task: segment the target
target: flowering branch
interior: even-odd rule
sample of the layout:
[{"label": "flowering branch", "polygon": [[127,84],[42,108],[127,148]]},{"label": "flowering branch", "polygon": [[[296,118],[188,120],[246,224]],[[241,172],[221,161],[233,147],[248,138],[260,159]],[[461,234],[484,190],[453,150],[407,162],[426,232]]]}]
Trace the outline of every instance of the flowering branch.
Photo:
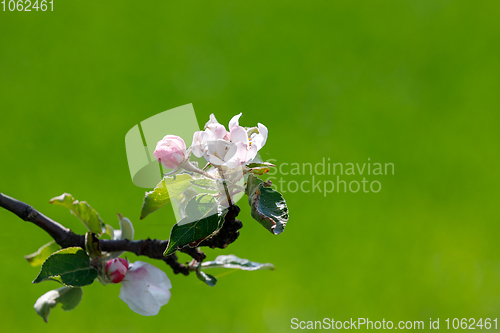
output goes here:
[{"label": "flowering branch", "polygon": [[[72,247],[76,247],[85,248],[85,236],[76,234],[69,229],[39,212],[30,205],[1,193],[0,194],[0,206],[13,213],[24,221],[31,222],[47,232],[54,240],[59,245],[63,248]],[[99,241],[99,246],[101,251],[110,252],[119,252],[124,251],[133,253],[139,256],[145,256],[154,259],[162,260],[172,268],[175,274],[181,273],[185,275],[189,275],[189,270],[187,266],[178,262],[175,253],[164,257],[163,253],[168,246],[168,240],[161,240],[149,239],[132,241],[126,239],[120,240],[110,240],[104,239]],[[239,207],[233,206],[226,215],[224,225],[220,232],[210,238],[203,241],[199,246],[204,246],[212,248],[225,248],[231,243],[235,241],[239,234],[238,229],[242,228],[242,223],[235,219],[239,212]],[[189,255],[198,262],[202,262],[207,256],[197,248],[191,248],[187,246],[179,250]]]},{"label": "flowering branch", "polygon": [[[272,265],[253,262],[230,255],[220,255],[213,261],[205,261],[206,257],[199,247],[219,248],[224,249],[238,238],[242,222],[236,219],[241,210],[235,203],[243,192],[247,195],[252,217],[269,231],[276,235],[282,233],[288,220],[288,209],[284,199],[280,193],[271,188],[271,184],[253,176],[267,173],[272,164],[254,161],[267,139],[268,132],[266,127],[259,123],[257,127],[245,128],[239,125],[240,114],[231,119],[228,131],[211,115],[203,131],[194,132],[192,146],[187,149],[183,139],[174,135],[168,135],[158,142],[153,154],[158,162],[172,171],[167,173],[152,191],[146,192],[141,210],[141,219],[171,202],[180,220],[173,226],[168,240],[149,239],[134,240],[134,228],[130,219],[118,214],[120,228],[115,230],[111,225],[105,224],[98,213],[85,201],[79,201],[67,193],[51,199],[50,203],[65,207],[87,227],[88,231],[85,235],[79,235],[39,212],[30,205],[0,193],[0,206],[47,232],[54,240],[39,248],[37,252],[25,257],[32,266],[42,266],[33,283],[51,280],[60,282],[63,287],[47,292],[37,300],[34,309],[46,322],[51,309],[61,302],[64,310],[71,310],[81,301],[82,287],[92,284],[96,280],[105,285],[119,283],[121,287],[119,297],[136,313],[147,316],[155,315],[170,301],[172,285],[164,271],[151,264],[140,261],[131,262],[120,256],[125,252],[160,260],[170,266],[175,274],[187,275],[194,271],[197,278],[213,288],[218,280],[204,270],[219,267],[244,270],[275,269]],[[203,169],[198,169],[198,162],[190,162],[191,153],[198,158],[204,157],[208,163]],[[190,263],[179,263],[176,252],[184,252],[192,258]]]}]

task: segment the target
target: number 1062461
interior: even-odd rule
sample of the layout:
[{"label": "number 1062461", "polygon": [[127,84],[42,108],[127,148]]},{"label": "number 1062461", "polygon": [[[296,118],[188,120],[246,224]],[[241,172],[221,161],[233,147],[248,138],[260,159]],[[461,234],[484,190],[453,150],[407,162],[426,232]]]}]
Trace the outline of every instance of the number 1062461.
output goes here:
[{"label": "number 1062461", "polygon": [[47,1],[49,0],[4,0],[0,2],[2,10],[5,11],[53,11],[53,0]]}]

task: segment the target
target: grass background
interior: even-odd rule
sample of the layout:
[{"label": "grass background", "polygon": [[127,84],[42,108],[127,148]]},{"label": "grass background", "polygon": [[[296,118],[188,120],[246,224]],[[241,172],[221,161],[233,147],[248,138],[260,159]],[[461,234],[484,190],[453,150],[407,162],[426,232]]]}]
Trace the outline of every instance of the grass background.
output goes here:
[{"label": "grass background", "polygon": [[[206,250],[209,259],[230,253],[257,261],[274,263],[277,271],[237,272],[221,276],[215,289],[205,286],[194,277],[174,276],[167,266],[162,266],[173,283],[172,298],[156,317],[143,317],[132,312],[118,297],[119,287],[96,284],[85,288],[82,303],[69,313],[54,308],[46,325],[31,308],[39,296],[57,285],[50,282],[30,284],[38,272],[22,259],[50,239],[47,234],[0,209],[1,236],[0,241],[0,316],[4,332],[47,331],[98,332],[192,331],[215,332],[290,332],[290,319],[317,320],[327,317],[344,320],[366,316],[372,320],[424,320],[427,326],[429,318],[497,318],[500,310],[499,196],[500,54],[499,1],[259,1],[245,2],[223,1],[54,1],[54,12],[0,12],[0,191],[24,201],[79,233],[85,230],[64,208],[50,205],[47,200],[66,191],[91,204],[106,222],[118,227],[117,211],[133,219],[137,237],[166,238],[174,221],[171,209],[165,208],[143,220],[138,220],[144,190],[133,186],[128,170],[124,141],[126,132],[139,122],[162,111],[192,102],[201,126],[212,112],[225,125],[233,115],[243,111],[242,124],[250,127],[260,121],[269,127],[269,139],[261,154],[280,163],[318,163],[324,157],[341,163],[395,163],[395,175],[367,177],[382,182],[380,193],[284,193],[290,209],[290,221],[284,234],[275,237],[251,219],[246,206],[239,217],[245,223],[238,241],[225,250]],[[286,175],[285,181],[311,180],[311,175]],[[346,180],[362,177],[345,175]]]}]

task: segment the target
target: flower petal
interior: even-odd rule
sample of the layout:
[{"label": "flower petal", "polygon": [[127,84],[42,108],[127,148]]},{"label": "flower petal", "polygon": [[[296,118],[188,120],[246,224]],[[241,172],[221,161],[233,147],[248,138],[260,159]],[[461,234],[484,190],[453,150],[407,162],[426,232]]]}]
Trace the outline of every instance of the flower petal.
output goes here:
[{"label": "flower petal", "polygon": [[256,156],[258,151],[258,147],[256,145],[252,145],[248,151],[246,157],[245,164],[251,163]]},{"label": "flower petal", "polygon": [[239,114],[233,117],[230,121],[228,127],[229,131],[231,131],[235,126],[239,126],[239,118],[241,117],[242,113],[239,113]]},{"label": "flower petal", "polygon": [[244,164],[247,158],[248,150],[247,151],[248,147],[244,142],[237,142],[235,145],[237,149],[233,156],[228,160],[226,164],[228,168],[232,168],[230,169],[236,168]]},{"label": "flower petal", "polygon": [[205,131],[209,134],[212,140],[215,140],[224,139],[227,134],[227,132],[224,126],[220,124],[210,124],[206,129]]},{"label": "flower petal", "polygon": [[167,288],[165,284],[159,285],[155,285],[151,284],[153,285],[149,285],[149,291],[153,296],[157,302],[160,306],[166,305],[169,301],[171,297],[171,293],[169,289],[171,288],[171,286]]},{"label": "flower petal", "polygon": [[249,142],[248,136],[246,131],[243,127],[239,126],[235,126],[230,132],[229,134],[229,138],[231,142],[235,143],[240,142],[244,142],[248,146]]},{"label": "flower petal", "polygon": [[268,135],[268,131],[267,127],[260,123],[258,123],[258,127],[259,133],[253,133],[250,140],[252,144],[257,146],[257,150],[260,150],[265,144],[267,140]]},{"label": "flower petal", "polygon": [[147,281],[155,284],[166,283],[169,289],[172,287],[169,279],[164,271],[151,264],[145,262],[139,261],[135,261],[130,267],[127,275],[126,280],[139,280],[146,279]]},{"label": "flower petal", "polygon": [[205,129],[211,125],[215,124],[219,124],[219,123],[215,117],[214,114],[212,114],[209,116],[209,120],[205,125],[204,129]]},{"label": "flower petal", "polygon": [[196,131],[193,136],[192,150],[193,156],[194,154],[197,158],[202,157],[206,148],[206,144],[209,139],[210,141],[210,137],[209,134],[204,131]]},{"label": "flower petal", "polygon": [[148,287],[146,281],[127,281],[125,280],[121,282],[121,287],[119,297],[121,299],[128,305],[131,310],[139,314],[146,316],[152,316],[157,315],[161,307],[160,304],[156,301],[155,297],[149,292]]},{"label": "flower petal", "polygon": [[170,290],[172,286],[167,276],[163,271],[148,263],[137,261],[131,267],[127,273],[123,281],[119,296],[133,311],[142,315],[149,316],[156,315],[162,306],[168,303],[171,295]]}]

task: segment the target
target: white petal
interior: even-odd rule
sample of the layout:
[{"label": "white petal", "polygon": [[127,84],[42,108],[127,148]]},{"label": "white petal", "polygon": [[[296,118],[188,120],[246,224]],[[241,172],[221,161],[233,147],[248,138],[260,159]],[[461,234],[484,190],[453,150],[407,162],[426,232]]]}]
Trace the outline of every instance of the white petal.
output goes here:
[{"label": "white petal", "polygon": [[240,166],[244,164],[247,158],[248,148],[248,146],[243,142],[238,142],[234,145],[238,148],[237,149],[235,153],[227,162],[227,167],[232,169]]},{"label": "white petal", "polygon": [[252,145],[248,151],[246,157],[245,164],[251,163],[256,156],[258,151],[258,150],[257,146],[253,145]]},{"label": "white petal", "polygon": [[224,165],[225,163],[226,162],[220,159],[214,155],[205,155],[205,159],[210,163],[217,166]]},{"label": "white petal", "polygon": [[241,117],[242,113],[239,113],[239,114],[235,116],[230,120],[228,128],[230,132],[235,126],[239,126],[239,118]]},{"label": "white petal", "polygon": [[251,139],[250,140],[252,144],[257,146],[257,150],[260,150],[265,144],[267,140],[268,134],[268,132],[267,127],[262,124],[259,123],[258,126],[259,134],[255,133],[251,135]]},{"label": "white petal", "polygon": [[220,124],[210,124],[206,129],[205,131],[210,135],[213,140],[215,140],[224,139],[226,135],[227,137],[227,132],[224,126]]},{"label": "white petal", "polygon": [[224,161],[216,156],[216,144],[215,146],[216,141],[209,141],[207,144],[207,148],[205,151],[204,156],[206,160],[210,163],[214,165],[220,165],[224,164]]},{"label": "white petal", "polygon": [[246,131],[243,127],[239,126],[236,126],[230,131],[229,138],[232,143],[243,142],[248,146],[249,142],[248,136]]},{"label": "white petal", "polygon": [[121,287],[119,297],[121,299],[128,305],[131,310],[139,314],[146,316],[152,316],[157,315],[161,307],[157,301],[149,291],[146,281],[125,281],[125,280],[121,282]]},{"label": "white petal", "polygon": [[215,146],[216,152],[218,157],[224,161],[227,161],[231,159],[237,152],[237,147],[235,144],[228,141],[223,140],[220,140],[216,141]]},{"label": "white petal", "polygon": [[135,261],[131,266],[127,274],[126,280],[144,280],[155,284],[166,283],[169,289],[172,287],[170,281],[167,276],[165,272],[155,266],[145,262],[139,261]]},{"label": "white petal", "polygon": [[263,136],[264,140],[262,144],[262,146],[266,143],[268,136],[268,130],[266,126],[260,123],[258,123],[259,134],[261,134]]},{"label": "white petal", "polygon": [[163,271],[152,265],[141,261],[137,261],[132,266],[127,273],[124,280],[121,283],[122,285],[119,296],[133,311],[142,315],[149,316],[156,315],[162,306],[168,303],[171,294],[169,289],[172,287],[169,279]]},{"label": "white petal", "polygon": [[169,301],[171,297],[171,295],[170,288],[166,288],[165,285],[153,285],[153,284],[149,286],[149,291],[155,299],[160,306],[166,305]]},{"label": "white petal", "polygon": [[194,133],[193,138],[192,148],[192,152],[195,156],[199,158],[199,157],[203,156],[204,151],[206,148],[206,142],[210,139],[209,134],[204,131],[198,131]]},{"label": "white petal", "polygon": [[211,125],[215,124],[219,124],[219,123],[215,117],[214,114],[212,114],[209,116],[209,120],[205,125],[205,129]]}]

